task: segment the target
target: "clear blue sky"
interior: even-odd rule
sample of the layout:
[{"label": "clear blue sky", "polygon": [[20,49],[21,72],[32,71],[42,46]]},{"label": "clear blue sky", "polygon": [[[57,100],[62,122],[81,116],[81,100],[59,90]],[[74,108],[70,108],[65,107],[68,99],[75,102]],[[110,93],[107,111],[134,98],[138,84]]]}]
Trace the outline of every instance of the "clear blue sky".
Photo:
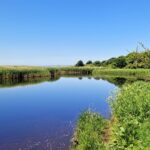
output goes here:
[{"label": "clear blue sky", "polygon": [[148,48],[150,45],[150,0],[0,0],[0,65],[65,65],[74,64],[78,59],[87,60],[101,60],[116,56],[127,54],[127,50],[130,50],[136,47],[138,41],[142,41]]}]

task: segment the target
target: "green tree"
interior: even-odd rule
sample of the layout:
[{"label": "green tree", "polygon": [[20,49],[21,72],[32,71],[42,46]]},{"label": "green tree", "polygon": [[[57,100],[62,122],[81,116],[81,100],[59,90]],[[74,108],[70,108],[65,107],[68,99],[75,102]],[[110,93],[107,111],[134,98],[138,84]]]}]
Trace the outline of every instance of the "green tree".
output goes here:
[{"label": "green tree", "polygon": [[90,60],[86,62],[87,65],[92,64],[92,61]]},{"label": "green tree", "polygon": [[75,66],[80,67],[84,66],[84,64],[82,60],[79,60],[76,64]]},{"label": "green tree", "polygon": [[110,65],[114,63],[116,60],[116,58],[112,58],[108,59],[105,63],[106,65]]},{"label": "green tree", "polygon": [[129,53],[126,57],[127,64],[127,68],[148,68],[146,69],[150,68],[150,50],[147,50],[143,52],[135,52]]},{"label": "green tree", "polygon": [[127,65],[126,60],[127,59],[123,56],[121,56],[116,59],[115,60],[114,64],[113,62],[114,67],[119,68],[123,68]]},{"label": "green tree", "polygon": [[95,61],[93,64],[96,66],[101,66],[101,62],[99,61]]}]

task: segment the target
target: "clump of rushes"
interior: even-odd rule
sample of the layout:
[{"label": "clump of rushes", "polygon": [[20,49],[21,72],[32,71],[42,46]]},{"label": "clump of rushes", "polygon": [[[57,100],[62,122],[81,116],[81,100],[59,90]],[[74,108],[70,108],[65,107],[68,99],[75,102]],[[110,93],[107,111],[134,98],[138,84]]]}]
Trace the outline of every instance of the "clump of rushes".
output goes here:
[{"label": "clump of rushes", "polygon": [[0,77],[5,78],[25,78],[40,77],[49,76],[50,74],[47,68],[45,67],[35,67],[29,66],[31,67],[27,66],[0,66]]},{"label": "clump of rushes", "polygon": [[105,147],[103,141],[103,136],[102,138],[104,128],[106,124],[106,122],[99,114],[88,110],[89,111],[84,112],[81,114],[77,123],[77,126],[75,131],[74,136],[72,140],[73,146],[72,150],[101,150],[105,149]]},{"label": "clump of rushes", "polygon": [[131,150],[149,150],[150,146],[150,83],[142,82],[137,82],[132,84],[127,86],[127,85],[122,88],[118,93],[115,98],[115,100],[111,101],[112,107],[113,115],[115,119],[115,123],[113,125],[113,131],[112,129],[113,136],[111,144],[109,149],[116,150],[116,149],[121,150],[126,150],[124,149]]},{"label": "clump of rushes", "polygon": [[68,74],[78,74],[87,75],[92,74],[92,71],[96,68],[92,67],[94,68],[90,67],[75,67],[71,66],[73,67],[63,67],[59,68],[60,71],[62,75],[63,73]]},{"label": "clump of rushes", "polygon": [[54,72],[59,75],[91,75],[93,70],[96,68],[92,67],[80,67],[71,66],[67,67],[61,67],[49,68],[47,69],[51,72],[49,73],[54,73]]}]

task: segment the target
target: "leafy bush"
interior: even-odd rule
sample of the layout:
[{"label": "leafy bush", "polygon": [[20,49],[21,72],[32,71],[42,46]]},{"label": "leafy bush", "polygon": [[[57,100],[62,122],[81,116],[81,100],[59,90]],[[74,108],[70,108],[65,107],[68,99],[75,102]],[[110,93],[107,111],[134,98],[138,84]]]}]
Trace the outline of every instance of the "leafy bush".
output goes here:
[{"label": "leafy bush", "polygon": [[113,127],[113,135],[114,139],[111,145],[111,148],[114,149],[122,150],[126,149],[128,150],[132,149],[139,150],[143,149],[144,150],[148,150],[150,147],[150,83],[141,82],[137,82],[127,86],[124,86],[121,90],[116,96],[115,101],[113,99],[112,103],[112,107],[114,118],[116,118],[116,122]]},{"label": "leafy bush", "polygon": [[86,65],[92,64],[92,61],[88,60],[90,61],[87,61]]},{"label": "leafy bush", "polygon": [[100,61],[96,61],[92,64],[94,64],[94,66],[101,66],[101,62]]},{"label": "leafy bush", "polygon": [[122,56],[123,57],[116,58],[113,63],[112,63],[114,67],[119,68],[123,68],[127,65],[126,60],[126,58]]},{"label": "leafy bush", "polygon": [[75,66],[80,67],[84,66],[84,64],[82,60],[79,60],[76,64]]},{"label": "leafy bush", "polygon": [[130,53],[126,56],[127,64],[127,68],[150,68],[150,50],[147,50],[143,52],[134,52]]}]

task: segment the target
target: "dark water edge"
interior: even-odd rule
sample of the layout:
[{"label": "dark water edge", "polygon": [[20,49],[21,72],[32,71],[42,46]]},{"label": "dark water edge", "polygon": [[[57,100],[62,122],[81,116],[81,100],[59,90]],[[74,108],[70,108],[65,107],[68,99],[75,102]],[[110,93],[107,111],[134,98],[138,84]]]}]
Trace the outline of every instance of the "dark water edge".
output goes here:
[{"label": "dark water edge", "polygon": [[91,108],[100,113],[106,118],[110,117],[109,107],[106,101],[107,97],[111,94],[111,92],[115,87],[119,87],[127,83],[131,83],[137,80],[136,79],[114,78],[106,77],[102,77],[94,78],[91,76],[74,76],[70,76],[58,77],[53,79],[47,78],[38,78],[22,80],[0,80],[0,150],[56,150],[68,150],[70,146],[70,140],[72,137],[76,122],[80,113],[86,109]]},{"label": "dark water edge", "polygon": [[87,77],[89,79],[95,78],[93,79],[97,80],[101,80],[101,79],[109,82],[110,83],[111,83],[117,86],[122,86],[124,84],[128,83],[132,83],[136,81],[146,81],[143,79],[138,79],[133,77],[129,78],[122,77],[118,77],[104,76],[94,77],[90,75],[63,75],[59,76],[55,76],[54,78],[48,77],[42,77],[26,78],[19,78],[15,79],[11,78],[6,78],[4,79],[0,78],[0,88],[10,87],[21,86],[31,85],[38,84],[45,82],[54,82],[58,81],[61,77],[70,78],[79,78],[77,79],[82,80],[82,78]]}]

